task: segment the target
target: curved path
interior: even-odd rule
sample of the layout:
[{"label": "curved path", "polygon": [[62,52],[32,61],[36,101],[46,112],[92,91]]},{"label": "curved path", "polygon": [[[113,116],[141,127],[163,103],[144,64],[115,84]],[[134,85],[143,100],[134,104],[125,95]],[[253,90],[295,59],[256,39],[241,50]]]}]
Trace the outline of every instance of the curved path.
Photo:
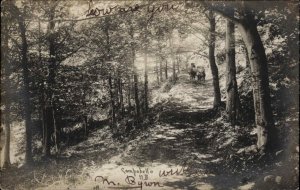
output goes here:
[{"label": "curved path", "polygon": [[[152,108],[157,114],[155,118],[154,125],[132,141],[122,144],[117,145],[122,148],[114,149],[112,140],[108,140],[97,142],[97,135],[99,131],[94,132],[89,139],[81,144],[83,148],[78,145],[72,151],[73,155],[76,150],[85,152],[94,151],[96,155],[100,156],[101,149],[109,148],[111,145],[115,156],[111,157],[105,161],[100,166],[97,164],[91,164],[85,167],[82,173],[82,183],[75,182],[73,186],[69,183],[55,184],[42,189],[64,188],[75,189],[147,189],[151,190],[160,189],[170,190],[177,189],[179,190],[188,189],[242,189],[239,176],[230,175],[220,172],[223,158],[218,155],[213,147],[218,131],[209,125],[215,114],[212,109],[213,97],[212,81],[207,81],[203,84],[188,79],[188,75],[181,75],[175,85],[171,87],[165,85],[152,94],[153,99]],[[243,189],[248,189],[246,184]]]}]

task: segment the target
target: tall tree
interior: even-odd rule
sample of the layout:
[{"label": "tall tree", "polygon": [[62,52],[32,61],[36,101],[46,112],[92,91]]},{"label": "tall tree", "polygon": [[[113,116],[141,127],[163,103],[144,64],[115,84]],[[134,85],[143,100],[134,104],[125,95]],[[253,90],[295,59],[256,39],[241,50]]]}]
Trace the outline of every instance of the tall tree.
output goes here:
[{"label": "tall tree", "polygon": [[132,77],[131,73],[128,73],[127,78],[128,83],[127,88],[127,102],[128,110],[131,110],[132,105],[131,104],[131,96],[132,88],[132,84],[131,75]]},{"label": "tall tree", "polygon": [[117,94],[119,94],[119,98],[120,108],[119,107],[121,115],[125,114],[124,113],[124,102],[123,98],[124,100],[123,95],[123,84],[122,79],[120,76],[118,79],[118,89],[119,93]]},{"label": "tall tree", "polygon": [[[58,113],[61,112],[59,99],[57,98],[59,92],[57,77],[58,69],[62,62],[79,51],[85,44],[84,32],[78,33],[75,29],[75,22],[71,21],[57,22],[69,13],[67,9],[70,2],[66,1],[47,1],[43,3],[39,3],[39,13],[43,19],[40,20],[47,24],[47,32],[41,37],[45,38],[45,42],[44,48],[48,50],[47,63],[48,63],[47,74],[44,74],[46,79],[45,92],[44,118],[45,122],[44,129],[44,138],[43,142],[44,156],[48,157],[50,155],[51,141],[50,137],[53,135],[53,142],[56,154],[59,153],[60,149],[61,114]],[[42,24],[40,25],[44,26],[46,25]],[[84,31],[83,29],[79,31]]]},{"label": "tall tree", "polygon": [[33,160],[32,155],[32,126],[31,109],[31,105],[29,87],[29,79],[28,58],[28,45],[26,33],[27,32],[25,20],[24,16],[26,13],[24,8],[24,12],[21,12],[19,8],[12,2],[10,2],[10,6],[12,11],[12,15],[14,16],[18,23],[19,30],[21,39],[21,63],[22,67],[23,83],[23,99],[24,111],[23,109],[25,120],[25,127],[26,141],[25,162],[27,164],[31,164]]},{"label": "tall tree", "polygon": [[[2,101],[4,105],[5,109],[4,112],[5,119],[4,117],[4,129],[5,135],[4,150],[3,167],[5,168],[10,166],[10,130],[11,118],[10,120],[11,109],[10,90],[11,86],[9,76],[10,78],[11,70],[9,64],[9,56],[8,58],[9,45],[8,40],[9,42],[8,31],[9,15],[7,11],[5,5],[2,10],[3,12],[1,32],[1,66],[2,64],[1,74],[4,78],[3,77],[4,80],[2,86],[3,90],[5,91],[4,94],[1,94]],[[0,163],[2,163],[1,160],[0,158]]]},{"label": "tall tree", "polygon": [[165,63],[165,69],[164,67],[165,73],[165,78],[168,79],[168,60],[166,58]]},{"label": "tall tree", "polygon": [[[105,17],[107,18],[104,18],[104,23],[103,29],[105,41],[105,48],[106,52],[105,59],[106,64],[111,64],[112,58],[111,46],[112,46],[111,42],[110,33],[110,27],[111,21],[109,17]],[[110,95],[111,103],[111,126],[113,126],[114,127],[116,123],[116,114],[115,95],[114,91],[118,92],[113,87],[117,85],[114,85],[113,84],[113,79],[115,72],[114,73],[115,69],[114,66],[110,71],[108,78],[108,82]],[[114,83],[116,84],[116,82]]]},{"label": "tall tree", "polygon": [[[266,55],[264,47],[260,36],[257,29],[257,25],[259,20],[254,17],[259,15],[256,9],[252,9],[254,3],[248,2],[234,2],[224,6],[224,4],[219,2],[214,3],[203,3],[211,9],[215,11],[236,24],[242,36],[242,38],[245,43],[250,61],[250,65],[252,74],[253,94],[255,114],[255,119],[257,130],[257,146],[261,153],[269,152],[274,150],[276,146],[277,142],[277,134],[276,129],[274,125],[271,103],[269,85],[269,80],[268,67]],[[232,11],[239,6],[238,18],[227,13]]]},{"label": "tall tree", "polygon": [[156,63],[154,71],[156,74],[157,83],[159,86],[160,83],[159,70],[158,60],[156,60],[155,65]]},{"label": "tall tree", "polygon": [[138,86],[138,75],[135,67],[134,76],[134,91],[135,107],[136,116],[139,120],[140,116],[140,103],[139,99]]},{"label": "tall tree", "polygon": [[[229,121],[234,125],[235,125],[238,118],[239,108],[239,99],[237,82],[236,78],[236,74],[235,53],[235,37],[234,32],[235,28],[233,23],[229,20],[227,20],[226,35],[226,62],[225,60],[226,68],[226,110]],[[230,13],[233,17],[234,12]]]},{"label": "tall tree", "polygon": [[130,45],[131,59],[131,65],[133,69],[133,80],[134,94],[135,106],[135,110],[136,118],[139,119],[141,114],[140,107],[140,102],[138,90],[138,74],[137,69],[135,65],[136,51],[135,34],[134,28],[134,24],[131,20],[131,22],[128,22],[129,26],[129,30],[128,31],[131,41]]},{"label": "tall tree", "polygon": [[[148,48],[146,45],[145,49],[144,58],[144,110],[146,114],[148,110],[148,66],[147,68],[148,62]],[[146,37],[147,39],[147,34]]]},{"label": "tall tree", "polygon": [[219,75],[218,70],[215,59],[215,52],[216,34],[216,22],[214,13],[210,10],[207,17],[208,17],[209,22],[210,26],[209,31],[209,62],[213,79],[214,95],[214,101],[213,105],[215,108],[219,106],[221,103],[221,96],[219,82]]},{"label": "tall tree", "polygon": [[147,113],[148,111],[148,95],[149,97],[148,88],[148,82],[149,84],[148,77],[148,59],[149,49],[150,39],[149,41],[150,36],[149,27],[150,29],[149,22],[142,21],[140,24],[143,28],[143,37],[142,41],[144,42],[143,46],[144,50],[144,86],[144,112]]},{"label": "tall tree", "polygon": [[163,69],[162,66],[163,68],[162,61],[164,60],[159,60],[159,76],[161,83],[163,80]]},{"label": "tall tree", "polygon": [[115,114],[116,116],[115,103],[115,99],[113,91],[112,77],[110,74],[108,77],[109,93],[110,93],[111,109],[111,126],[114,127],[116,122],[116,118]]},{"label": "tall tree", "polygon": [[[56,2],[50,2],[49,7],[50,5],[49,14],[48,32],[49,34],[48,38],[49,48],[49,72],[47,81],[48,85],[47,94],[47,98],[48,100],[46,110],[47,122],[47,128],[49,131],[53,130],[54,141],[54,145],[56,153],[60,152],[59,151],[59,131],[56,119],[56,107],[54,97],[54,93],[55,77],[57,70],[56,50],[55,43],[55,35],[54,31],[55,27],[55,22],[54,20],[55,16],[55,12],[57,4]],[[49,153],[49,147],[50,133],[48,133],[46,137],[48,139],[44,142],[47,142],[46,146],[48,146],[47,150],[45,153],[47,156]]]},{"label": "tall tree", "polygon": [[170,52],[172,64],[172,79],[175,84],[175,82],[177,77],[176,74],[176,65],[174,52],[173,48],[174,50],[173,43],[173,32],[172,30],[170,31],[169,42]]}]

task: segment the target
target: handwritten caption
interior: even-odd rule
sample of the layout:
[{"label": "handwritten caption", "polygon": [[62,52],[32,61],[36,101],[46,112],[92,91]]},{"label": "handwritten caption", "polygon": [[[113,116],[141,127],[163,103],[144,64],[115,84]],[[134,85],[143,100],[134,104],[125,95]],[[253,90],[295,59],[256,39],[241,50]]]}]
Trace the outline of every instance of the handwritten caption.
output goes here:
[{"label": "handwritten caption", "polygon": [[100,184],[92,188],[94,189],[92,190],[99,190],[104,187],[115,188],[120,188],[122,187],[128,189],[138,189],[142,190],[144,187],[153,188],[160,188],[164,187],[164,186],[159,179],[160,178],[170,177],[175,176],[183,176],[186,172],[189,169],[185,166],[181,166],[183,167],[172,168],[161,170],[160,169],[158,173],[153,171],[151,168],[129,168],[131,169],[122,168],[120,169],[121,174],[125,174],[123,179],[113,180],[110,179],[110,176],[106,177],[99,175],[95,177],[94,181]]},{"label": "handwritten caption", "polygon": [[89,7],[87,11],[86,17],[95,17],[108,15],[112,15],[128,13],[140,12],[143,10],[150,14],[150,18],[152,18],[153,17],[155,13],[159,13],[164,11],[167,12],[172,10],[175,11],[179,9],[180,5],[176,4],[165,3],[161,4],[151,5],[143,5],[137,4],[130,6],[119,6],[119,5],[111,7],[104,8],[100,8],[96,7],[92,8],[92,2],[89,2]]}]

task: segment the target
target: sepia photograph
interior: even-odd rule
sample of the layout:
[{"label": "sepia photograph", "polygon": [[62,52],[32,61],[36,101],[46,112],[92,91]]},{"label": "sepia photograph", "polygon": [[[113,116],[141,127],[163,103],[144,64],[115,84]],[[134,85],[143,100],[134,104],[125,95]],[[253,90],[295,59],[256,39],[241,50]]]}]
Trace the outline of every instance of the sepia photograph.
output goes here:
[{"label": "sepia photograph", "polygon": [[0,190],[122,190],[126,189],[147,190],[299,190],[299,5],[299,1],[233,1],[171,0],[2,0],[1,5],[1,88],[0,167]]}]

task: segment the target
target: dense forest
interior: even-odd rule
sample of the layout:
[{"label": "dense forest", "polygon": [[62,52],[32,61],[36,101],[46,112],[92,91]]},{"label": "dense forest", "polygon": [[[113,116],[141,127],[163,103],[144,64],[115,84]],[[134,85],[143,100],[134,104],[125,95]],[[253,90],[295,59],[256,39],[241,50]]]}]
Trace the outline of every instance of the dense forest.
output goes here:
[{"label": "dense forest", "polygon": [[3,0],[1,4],[1,82],[0,189],[127,189],[132,188],[149,189],[299,189],[299,3],[295,1],[186,1],[98,0],[45,0]]}]

